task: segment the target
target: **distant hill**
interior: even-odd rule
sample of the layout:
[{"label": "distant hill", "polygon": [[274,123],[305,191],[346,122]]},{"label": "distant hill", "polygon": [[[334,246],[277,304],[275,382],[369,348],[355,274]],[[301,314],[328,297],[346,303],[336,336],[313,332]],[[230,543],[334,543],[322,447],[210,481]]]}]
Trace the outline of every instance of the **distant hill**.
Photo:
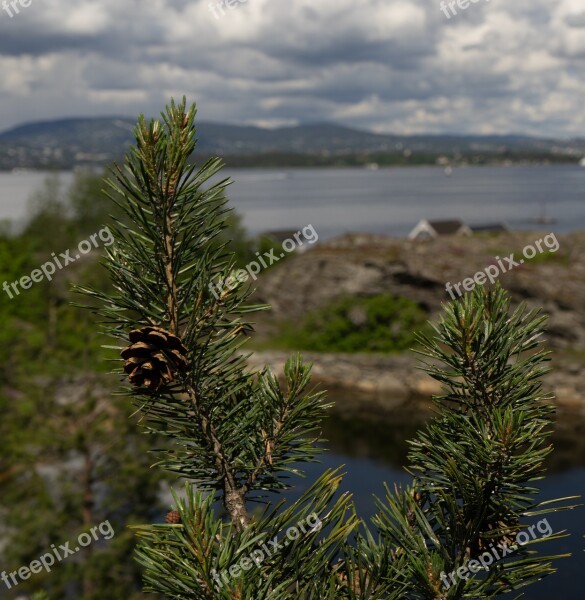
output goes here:
[{"label": "distant hill", "polygon": [[[485,136],[423,135],[411,136],[377,134],[328,123],[319,123],[271,129],[206,122],[199,122],[197,154],[225,156],[232,166],[355,164],[377,162],[384,164],[428,164],[465,161],[479,164],[497,160],[543,160],[575,162],[585,155],[585,140],[563,140],[541,139],[515,135],[497,136]],[[100,117],[96,118],[77,118],[49,121],[25,123],[0,134],[0,169],[27,168],[69,168],[81,165],[102,165],[121,158],[133,138],[132,129],[136,120],[124,117]]]}]

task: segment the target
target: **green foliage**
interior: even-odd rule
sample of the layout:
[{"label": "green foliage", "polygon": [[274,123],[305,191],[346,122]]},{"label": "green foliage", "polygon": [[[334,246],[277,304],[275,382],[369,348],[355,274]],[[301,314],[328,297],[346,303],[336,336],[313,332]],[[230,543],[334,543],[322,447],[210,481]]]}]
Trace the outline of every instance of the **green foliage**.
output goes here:
[{"label": "green foliage", "polygon": [[[290,485],[286,478],[318,455],[320,422],[326,408],[322,395],[310,391],[310,370],[298,356],[287,362],[281,379],[267,369],[256,373],[248,368],[242,348],[251,325],[247,316],[262,307],[246,305],[250,290],[241,283],[215,297],[208,284],[228,276],[236,261],[220,241],[226,227],[225,180],[208,183],[219,171],[222,163],[215,158],[198,167],[187,163],[195,148],[194,107],[170,104],[160,121],[138,120],[136,145],[108,184],[127,219],[112,226],[117,243],[108,249],[105,263],[115,290],[82,289],[97,305],[107,334],[116,341],[118,351],[135,344],[137,328],[158,327],[160,338],[186,350],[186,365],[169,359],[172,349],[143,343],[134,349],[143,353],[138,362],[119,363],[119,375],[138,367],[151,373],[164,360],[172,376],[160,386],[125,385],[124,392],[135,400],[148,434],[166,437],[169,447],[157,450],[159,465],[187,480],[185,497],[176,496],[172,524],[139,526],[140,545],[137,558],[145,569],[145,589],[175,599],[372,600],[490,598],[527,585],[552,572],[551,557],[540,557],[528,546],[518,549],[514,557],[494,561],[491,568],[445,588],[441,576],[480,556],[489,543],[503,543],[526,527],[529,518],[555,510],[555,503],[536,503],[532,484],[543,475],[552,411],[540,386],[547,354],[538,349],[545,319],[522,308],[510,314],[510,301],[503,290],[478,288],[471,295],[447,305],[432,338],[421,336],[427,372],[444,385],[445,393],[436,400],[440,415],[412,441],[409,462],[414,484],[386,494],[370,529],[357,518],[350,497],[338,493],[342,479],[338,472],[325,472],[295,504],[272,504],[268,499]],[[342,344],[349,337],[348,348],[397,349],[413,341],[403,327],[420,323],[421,313],[404,300],[378,297],[336,307],[327,325],[331,343]],[[325,527],[304,533],[253,567],[218,577],[267,540],[276,540],[310,513],[315,513]],[[262,500],[266,504],[259,513],[251,514],[250,502]],[[222,501],[224,515],[213,503]]]},{"label": "green foliage", "polygon": [[29,202],[29,216],[27,225],[24,232],[25,237],[35,246],[35,250],[45,250],[57,240],[61,241],[70,240],[72,231],[69,209],[62,193],[62,184],[57,174],[47,177],[44,187],[37,191]]},{"label": "green foliage", "polygon": [[545,247],[543,252],[538,252],[533,258],[525,260],[525,265],[536,265],[548,263],[561,264],[568,267],[571,263],[570,255],[562,250],[558,250],[554,253],[549,251]]},{"label": "green foliage", "polygon": [[425,324],[425,313],[416,303],[406,298],[379,295],[371,297],[346,297],[336,301],[330,305],[316,310],[307,315],[299,327],[290,324],[285,327],[283,332],[277,339],[275,343],[298,349],[322,352],[391,352],[402,351],[411,347],[415,342],[417,331],[423,329]]},{"label": "green foliage", "polygon": [[[16,596],[41,586],[57,598],[66,597],[65,590],[75,591],[76,597],[85,600],[98,600],[104,597],[120,600],[126,599],[136,592],[136,582],[140,575],[138,567],[122,559],[134,550],[135,539],[127,529],[128,524],[155,518],[164,511],[158,496],[161,474],[148,469],[147,441],[139,435],[135,424],[129,420],[129,408],[122,398],[110,399],[111,391],[100,376],[88,376],[83,380],[73,382],[43,378],[43,385],[28,383],[26,393],[17,406],[9,406],[5,413],[10,424],[2,439],[2,456],[7,459],[7,471],[0,467],[3,517],[10,523],[8,543],[2,554],[3,569],[14,571],[49,551],[51,544],[62,544],[108,519],[117,534],[111,540],[93,544],[73,558],[57,563],[50,574],[43,572],[20,584]],[[39,470],[39,456],[44,468]]]},{"label": "green foliage", "polygon": [[[87,369],[98,370],[105,369],[96,344],[101,342],[96,336],[94,319],[89,315],[82,315],[68,304],[73,300],[68,288],[70,282],[84,280],[104,289],[110,286],[105,271],[97,266],[96,255],[90,255],[61,271],[57,271],[52,280],[35,283],[27,291],[18,286],[19,294],[12,290],[12,300],[3,290],[0,306],[0,339],[6,339],[6,344],[0,344],[1,365],[11,365],[6,376],[9,382],[19,376],[38,374],[38,365],[42,364],[42,373],[60,374],[65,364],[70,369]],[[99,176],[78,174],[71,190],[65,193],[57,178],[50,177],[43,188],[36,194],[31,204],[31,219],[21,234],[14,236],[8,234],[0,235],[0,282],[16,282],[52,259],[51,253],[59,253],[75,246],[85,237],[100,230],[105,222],[98,220],[93,208],[86,214],[80,206],[74,208],[73,199],[76,194],[80,205],[80,189],[101,186]],[[93,196],[83,205],[89,207],[95,205]],[[106,218],[106,212],[101,212],[99,218]]]},{"label": "green foliage", "polygon": [[[95,372],[108,369],[99,347],[103,340],[96,330],[95,317],[72,307],[69,281],[85,282],[106,290],[110,284],[95,256],[89,256],[56,275],[52,282],[37,283],[12,299],[0,289],[0,452],[0,511],[3,531],[2,570],[14,571],[50,550],[50,544],[62,544],[108,518],[116,530],[116,537],[57,565],[50,574],[38,573],[11,591],[4,590],[2,598],[16,598],[42,587],[54,598],[65,598],[67,590],[81,600],[138,598],[139,567],[123,559],[132,552],[136,542],[126,525],[160,517],[163,511],[159,497],[160,473],[150,470],[146,441],[129,418],[132,409],[121,399],[111,399],[111,390]],[[95,212],[95,189],[103,187],[99,176],[78,175],[73,188],[78,196],[77,203],[52,178],[37,196],[28,226],[17,236],[4,227],[0,236],[0,283],[17,281],[50,259],[51,253],[63,251],[104,226],[105,211]],[[84,488],[79,466],[88,459],[89,486]],[[85,188],[94,190],[90,196],[82,199]],[[93,507],[86,504],[93,496]]]},{"label": "green foliage", "polygon": [[[273,251],[275,256],[279,257],[278,263],[268,265],[264,270],[264,272],[273,268],[278,264],[280,266],[285,261],[292,257],[295,253],[284,253],[284,256],[279,256],[282,252],[282,244],[278,242],[275,238],[266,234],[259,236],[257,243],[257,250],[263,257],[265,254],[269,255]],[[257,256],[251,256],[250,260],[257,260]]]},{"label": "green foliage", "polygon": [[96,174],[91,171],[81,171],[76,172],[73,182],[68,192],[68,205],[76,231],[80,238],[93,234],[104,224],[108,222],[111,214],[120,216],[112,205],[103,194],[103,174]]},{"label": "green foliage", "polygon": [[[0,374],[6,382],[12,382],[19,378],[38,374],[38,364],[42,365],[42,372],[57,375],[63,372],[63,366],[67,365],[70,372],[83,369],[104,370],[105,366],[96,345],[101,339],[96,335],[94,319],[89,315],[81,315],[67,303],[73,299],[64,285],[63,275],[59,274],[52,282],[42,281],[10,299],[4,291],[0,308],[0,343],[0,366]],[[0,255],[5,251],[11,258],[0,267],[0,283],[16,281],[40,266],[32,254],[27,254],[28,244],[18,240],[0,239]],[[67,276],[83,278],[82,269],[71,268]],[[89,281],[96,278],[85,277]]]}]

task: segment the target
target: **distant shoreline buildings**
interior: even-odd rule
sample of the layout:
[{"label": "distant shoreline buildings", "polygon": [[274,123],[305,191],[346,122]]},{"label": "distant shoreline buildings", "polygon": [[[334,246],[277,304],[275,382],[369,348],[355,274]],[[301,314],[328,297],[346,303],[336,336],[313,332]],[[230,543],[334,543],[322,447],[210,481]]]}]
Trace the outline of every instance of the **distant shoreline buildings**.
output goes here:
[{"label": "distant shoreline buildings", "polygon": [[505,223],[496,223],[470,226],[460,220],[431,220],[421,219],[407,236],[408,240],[423,240],[434,239],[443,236],[469,236],[475,233],[496,233],[509,232],[510,228]]}]

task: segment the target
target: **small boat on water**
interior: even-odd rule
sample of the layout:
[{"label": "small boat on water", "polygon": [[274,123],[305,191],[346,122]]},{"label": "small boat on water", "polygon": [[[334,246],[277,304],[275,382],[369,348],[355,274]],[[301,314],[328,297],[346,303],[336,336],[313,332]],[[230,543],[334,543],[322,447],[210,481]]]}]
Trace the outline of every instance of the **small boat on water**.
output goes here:
[{"label": "small boat on water", "polygon": [[581,167],[585,167],[585,157],[580,160],[579,164]]}]

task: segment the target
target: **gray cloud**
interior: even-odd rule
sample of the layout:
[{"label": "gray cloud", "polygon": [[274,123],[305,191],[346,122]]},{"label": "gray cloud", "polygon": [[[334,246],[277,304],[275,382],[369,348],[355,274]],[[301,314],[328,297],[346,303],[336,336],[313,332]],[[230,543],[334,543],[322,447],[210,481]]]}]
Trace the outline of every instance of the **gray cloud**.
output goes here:
[{"label": "gray cloud", "polygon": [[217,20],[209,8],[209,0],[84,0],[83,4],[62,0],[32,0],[32,5],[11,18],[0,10],[0,130],[27,120],[87,115],[157,113],[170,96],[186,95],[199,103],[200,118],[239,123],[277,124],[327,120],[383,131],[405,133],[440,132],[526,133],[538,135],[585,136],[585,109],[581,100],[585,91],[585,15],[581,0],[481,0],[447,21],[436,0],[247,0]]}]

